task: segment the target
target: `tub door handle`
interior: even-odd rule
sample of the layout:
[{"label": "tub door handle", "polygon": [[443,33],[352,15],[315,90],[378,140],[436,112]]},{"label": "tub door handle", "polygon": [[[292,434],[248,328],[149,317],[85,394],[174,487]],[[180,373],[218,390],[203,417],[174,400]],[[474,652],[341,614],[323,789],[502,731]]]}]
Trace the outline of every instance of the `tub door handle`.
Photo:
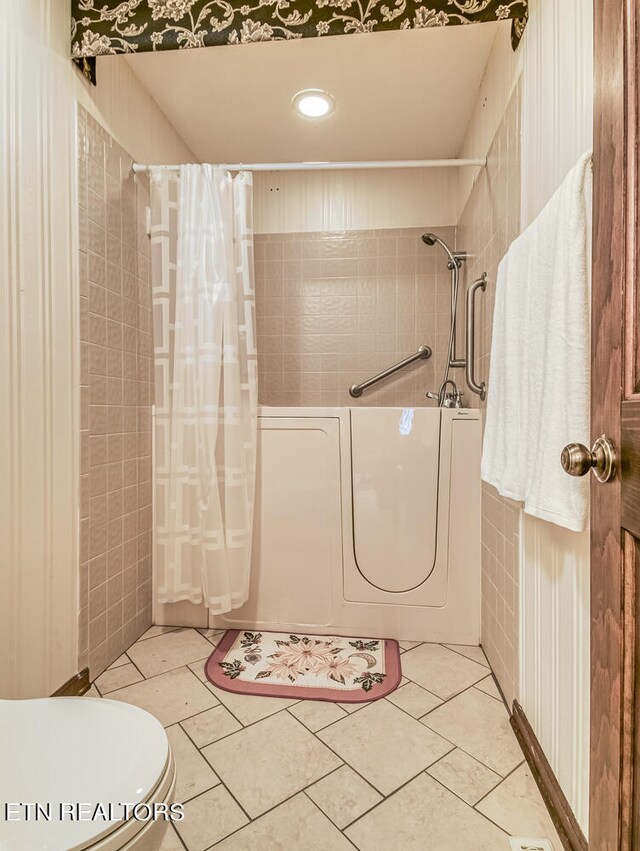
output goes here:
[{"label": "tub door handle", "polygon": [[466,305],[466,363],[465,367],[466,381],[467,385],[471,391],[479,395],[481,400],[484,400],[486,396],[486,382],[478,383],[475,378],[475,366],[474,362],[475,348],[475,295],[478,289],[485,291],[487,282],[487,277],[486,272],[483,272],[481,277],[472,283],[467,290]]}]

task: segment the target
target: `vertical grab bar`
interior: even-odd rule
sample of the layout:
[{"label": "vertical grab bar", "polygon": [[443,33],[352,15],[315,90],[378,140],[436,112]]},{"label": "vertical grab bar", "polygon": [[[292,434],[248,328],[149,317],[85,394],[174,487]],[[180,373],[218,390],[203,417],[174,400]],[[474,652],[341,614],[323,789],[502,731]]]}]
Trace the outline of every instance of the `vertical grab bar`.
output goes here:
[{"label": "vertical grab bar", "polygon": [[486,396],[486,383],[482,381],[479,385],[475,378],[475,366],[474,362],[475,348],[475,294],[479,288],[485,292],[487,280],[486,272],[483,272],[482,276],[470,285],[467,292],[466,303],[466,363],[465,367],[466,381],[468,388],[479,396],[482,401]]}]

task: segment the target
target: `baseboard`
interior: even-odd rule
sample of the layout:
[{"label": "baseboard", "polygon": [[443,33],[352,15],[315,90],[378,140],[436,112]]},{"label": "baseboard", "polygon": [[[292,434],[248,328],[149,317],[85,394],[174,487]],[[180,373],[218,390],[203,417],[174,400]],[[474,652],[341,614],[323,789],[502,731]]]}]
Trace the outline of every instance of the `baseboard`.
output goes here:
[{"label": "baseboard", "polygon": [[587,851],[588,844],[537,738],[520,704],[514,700],[511,718],[511,724],[561,840],[566,851]]},{"label": "baseboard", "polygon": [[89,690],[91,686],[88,667],[73,676],[52,694],[53,697],[60,696],[80,696],[84,694]]}]

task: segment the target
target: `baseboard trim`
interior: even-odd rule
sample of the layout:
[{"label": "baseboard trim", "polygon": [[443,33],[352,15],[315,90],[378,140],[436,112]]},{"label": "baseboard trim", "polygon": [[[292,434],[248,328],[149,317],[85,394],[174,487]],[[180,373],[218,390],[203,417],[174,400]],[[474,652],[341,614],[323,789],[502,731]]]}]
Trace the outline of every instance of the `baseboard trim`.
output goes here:
[{"label": "baseboard trim", "polygon": [[85,668],[73,676],[52,694],[53,697],[60,696],[80,696],[86,693],[91,687],[89,672],[89,668]]},{"label": "baseboard trim", "polygon": [[511,718],[511,724],[561,840],[566,851],[587,851],[588,843],[578,823],[522,707],[514,699]]}]

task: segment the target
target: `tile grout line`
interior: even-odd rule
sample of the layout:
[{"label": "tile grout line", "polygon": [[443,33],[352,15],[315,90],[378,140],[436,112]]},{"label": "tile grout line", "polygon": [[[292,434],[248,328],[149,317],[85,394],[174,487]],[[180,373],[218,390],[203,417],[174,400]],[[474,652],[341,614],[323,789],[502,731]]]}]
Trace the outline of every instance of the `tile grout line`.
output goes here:
[{"label": "tile grout line", "polygon": [[508,707],[500,695],[497,697],[484,690],[479,688],[479,683],[474,684],[474,688],[490,697],[491,697],[505,707],[507,713],[511,718],[511,713]]},{"label": "tile grout line", "polygon": [[[459,697],[477,686],[475,682],[460,691],[445,699],[439,698],[442,702],[441,704],[426,712],[416,720],[422,722],[422,719]],[[483,692],[487,697],[491,697],[491,695],[487,695]],[[502,701],[501,700],[500,702],[503,706]],[[438,697],[440,696],[436,695],[434,696]]]},{"label": "tile grout line", "polygon": [[[175,666],[151,675],[146,677],[143,675],[143,679],[152,679],[155,677],[165,674],[183,667],[188,667],[193,664],[203,661],[208,661],[211,655],[210,653],[208,656],[197,659],[187,662],[183,662],[180,664]],[[142,675],[142,671],[138,668],[138,669]],[[154,638],[161,637],[159,636],[154,636]],[[135,664],[133,660],[131,664]],[[146,639],[147,641],[152,639]],[[192,670],[191,673],[195,673]],[[204,682],[201,679],[200,682]]]},{"label": "tile grout line", "polygon": [[[180,727],[189,740],[193,745],[200,756],[214,773],[218,779],[218,783],[201,792],[183,803],[191,802],[215,788],[222,786],[238,806],[251,824],[253,820],[249,814],[228,787],[220,775],[202,753],[186,730],[181,727],[181,723],[177,722]],[[241,826],[245,827],[246,825]]]},{"label": "tile grout line", "polygon": [[[164,635],[177,630],[181,630],[192,629],[191,627],[187,627],[173,626],[167,625],[166,627],[163,625],[159,627],[165,629],[165,631],[152,636],[139,636],[133,643],[130,647],[142,641],[146,641],[154,638],[158,638]],[[158,625],[153,624],[147,629],[151,629]]]},{"label": "tile grout line", "polygon": [[[346,760],[337,753],[333,748],[317,736],[319,742],[320,742],[339,758],[346,765],[366,783],[370,786],[383,797],[384,801],[398,790],[397,789],[387,795],[380,789],[370,780],[368,780]],[[445,756],[453,750],[455,750],[456,746],[443,737],[440,737],[452,747],[444,754],[436,760],[433,761],[435,762]],[[428,765],[421,769],[410,779],[414,779],[419,776],[419,774],[424,772],[428,768],[435,763],[431,763]],[[374,806],[377,806],[383,802],[381,801]],[[407,784],[404,783],[399,788]],[[340,719],[341,721],[346,719]]]},{"label": "tile grout line", "polygon": [[[294,792],[253,818],[248,813],[229,789],[221,778],[221,784],[238,805],[249,820],[248,824],[243,825],[221,839],[216,841],[213,845],[206,847],[211,848],[223,841],[234,834],[239,832],[298,796],[305,794],[307,789],[344,767],[344,761],[341,765],[336,767],[326,774],[319,777],[304,787]],[[332,820],[319,808],[324,817],[328,819],[333,824]],[[195,796],[191,801],[195,800],[199,796]],[[308,799],[316,806],[314,801]],[[205,794],[208,789],[200,794]]]},{"label": "tile grout line", "polygon": [[[315,736],[317,732],[321,732],[336,721],[331,722],[323,727],[320,727],[316,730],[312,730],[300,719],[296,715],[290,711],[294,707],[285,707],[284,711],[288,712],[289,714],[305,727],[306,730]],[[337,721],[344,721],[350,714],[343,710],[345,715],[341,718],[337,719]],[[292,706],[297,706],[304,701],[300,701]]]},{"label": "tile grout line", "polygon": [[[332,769],[328,772],[316,778],[308,784],[285,798],[280,802],[269,808],[259,815],[254,818],[251,817],[229,789],[214,767],[195,744],[187,732],[184,731],[187,736],[196,748],[207,764],[219,779],[220,783],[215,785],[222,784],[236,802],[241,808],[249,820],[251,822],[255,821],[275,809],[282,804],[319,782],[347,765],[347,763],[327,746],[318,739],[318,741],[326,747],[340,760],[341,764]],[[267,720],[267,718],[272,718],[279,714],[286,713],[289,709],[285,707],[278,712],[259,720]],[[208,790],[204,790],[199,794],[204,794],[217,786],[213,786]],[[300,725],[301,723],[293,716],[289,716]],[[311,735],[315,735],[305,727],[304,730]],[[233,733],[223,738],[228,738],[235,734]],[[198,795],[189,800],[193,800],[200,796]],[[241,730],[236,731],[237,734],[243,731]],[[258,721],[253,723],[256,724],[260,722]],[[243,729],[247,729],[245,726]]]},{"label": "tile grout line", "polygon": [[[482,800],[495,789],[518,767],[523,763],[519,762],[516,767],[512,769],[505,775],[499,774],[501,773],[487,765],[475,756],[463,748],[456,744],[454,749],[459,751],[480,765],[485,768],[493,774],[500,778],[496,784],[492,788],[492,789],[480,798],[477,803],[478,803]],[[428,769],[433,768],[436,764],[447,757],[451,752],[451,751],[441,757],[434,763],[424,770],[428,772]],[[447,788],[450,789],[442,781],[438,781]],[[444,739],[448,742],[450,740]]]},{"label": "tile grout line", "polygon": [[[456,698],[467,692],[472,690],[476,684],[472,684],[461,691],[457,693],[451,697],[445,700],[440,704],[417,719],[401,707],[395,704],[394,705],[392,701],[388,701],[394,706],[414,720],[418,721],[418,723],[422,723],[426,727],[434,733],[459,750],[482,765],[486,768],[499,776],[503,779],[510,774],[511,774],[514,769],[510,770],[507,775],[503,776],[497,771],[489,766],[477,757],[472,754],[468,752],[463,748],[459,746],[454,743],[449,739],[430,727],[426,724],[422,720],[435,711],[445,706]],[[499,703],[504,707],[503,701],[495,701]],[[444,755],[438,759],[441,759],[448,754],[444,754]],[[495,789],[501,783],[497,783]],[[486,695],[487,697],[491,697],[491,695]],[[382,699],[388,699],[388,696]],[[339,719],[340,721],[345,719]],[[335,723],[340,723],[338,722],[332,722]],[[418,685],[417,683],[414,684]],[[422,688],[421,686],[418,687]]]},{"label": "tile grout line", "polygon": [[[245,810],[241,807],[249,819],[250,823],[258,820],[270,812],[276,809],[283,804],[300,794],[306,794],[308,789],[345,767],[349,768],[362,780],[375,791],[382,796],[382,801],[379,801],[372,809],[382,803],[386,800],[388,796],[386,796],[369,781],[368,781],[355,769],[334,751],[331,747],[327,745],[321,740],[317,737],[319,743],[325,747],[339,759],[341,764],[337,766],[333,769],[327,773],[316,778],[311,782],[305,786],[288,796],[278,803],[266,810],[258,816],[253,819],[247,814]],[[342,831],[320,807],[311,799],[310,799],[314,805],[319,809],[323,816],[327,818],[336,828],[337,830]],[[294,716],[289,713],[290,717],[302,726],[304,727],[305,731],[309,733],[310,735],[315,736],[315,734],[307,728]],[[284,712],[288,712],[289,707],[286,707],[274,714],[280,714]],[[221,782],[225,787],[231,796],[236,800],[235,798],[224,783],[224,781],[220,778]],[[248,825],[243,825],[242,827],[237,829],[234,833],[238,832]],[[212,769],[215,773],[215,767],[211,766]],[[219,840],[214,844],[216,844],[224,840]],[[275,717],[273,715],[266,717]],[[208,761],[207,759],[207,764],[211,765]],[[239,733],[243,731],[235,731]],[[259,719],[261,720],[267,720],[266,719]],[[259,723],[258,721],[253,723]],[[200,794],[206,794],[204,792]],[[216,776],[218,776],[217,773],[216,771]],[[415,779],[414,777],[410,779]],[[215,788],[214,786],[210,788]],[[214,847],[213,845],[209,847]],[[366,811],[369,812],[370,810]]]},{"label": "tile grout line", "polygon": [[173,827],[173,822],[170,822],[166,833],[165,834],[165,839],[168,832],[172,830],[178,841],[184,850],[185,851],[190,851],[190,850],[175,827]]},{"label": "tile grout line", "polygon": [[[446,701],[435,694],[435,693],[404,676],[407,681],[385,696],[386,699],[393,703],[391,696],[400,692],[409,685],[413,685],[425,692],[427,694],[439,701],[441,706]],[[435,706],[434,709],[439,707]]]},{"label": "tile grout line", "polygon": [[[482,651],[486,661],[486,664],[478,661],[466,655],[455,649],[451,646],[445,644],[441,644],[441,646],[450,651],[466,659],[484,667],[492,674],[492,670],[483,649]],[[478,647],[482,650],[482,645],[463,645],[465,646],[474,647]]]},{"label": "tile grout line", "polygon": [[[449,788],[441,781],[429,774],[427,769],[425,773],[439,785],[463,803],[468,808],[474,811],[484,819],[485,819],[508,836],[512,835],[511,834],[483,813],[475,809],[475,805],[471,805],[468,801],[464,800],[459,794]],[[493,788],[497,788],[500,784],[498,784]]]},{"label": "tile grout line", "polygon": [[[383,795],[383,799],[377,803],[367,811],[359,816],[350,823],[344,830],[351,827],[359,821],[390,800],[399,792],[408,785],[415,780],[422,774],[426,773],[426,768],[422,769],[387,795],[385,795],[378,789],[379,794]],[[374,785],[370,783],[369,785]]]},{"label": "tile grout line", "polygon": [[179,803],[183,805],[190,803],[198,798],[203,795],[217,788],[221,785],[224,785],[218,775],[214,772],[213,772],[217,778],[217,782],[207,788],[202,790],[196,794],[192,795],[191,797],[185,798],[181,801]]},{"label": "tile grout line", "polygon": [[333,821],[322,809],[307,793],[305,788],[303,793],[307,798],[310,802],[312,806],[318,810],[323,817],[328,819],[328,820],[353,847],[357,849],[357,847],[353,841],[345,834],[343,829],[339,828]]},{"label": "tile grout line", "polygon": [[[455,748],[456,748],[466,755],[473,759],[486,768],[503,779],[504,779],[516,769],[511,769],[504,777],[501,773],[485,763],[480,759],[467,751],[463,748],[453,743]],[[434,710],[430,710],[429,712],[417,719],[421,723],[425,723],[421,720],[426,717],[434,711],[446,705],[450,701],[446,701],[438,707],[435,707]],[[440,736],[446,741],[450,742],[451,740],[446,738],[446,737],[434,730],[426,724],[424,724],[428,729]],[[469,691],[475,687],[474,684],[463,691],[453,697],[457,697],[465,692]],[[495,701],[500,703],[504,707],[503,701]],[[495,789],[501,783],[497,783]],[[518,765],[522,765],[521,761]],[[487,697],[491,697],[489,694]],[[454,698],[449,699],[453,700]]]},{"label": "tile grout line", "polygon": [[[142,681],[146,681],[146,678],[138,666],[132,661],[134,660],[130,660],[130,663],[140,675],[142,677]],[[129,659],[128,655],[127,658]]]},{"label": "tile grout line", "polygon": [[[218,783],[182,802],[184,804],[193,802],[203,795],[221,786],[229,795],[239,808],[243,814],[248,819],[249,824],[254,821],[249,814],[236,797],[231,791],[220,776],[201,753],[198,751],[201,757],[202,757],[218,779]],[[237,829],[239,830],[248,825],[242,825],[242,827]]]},{"label": "tile grout line", "polygon": [[[194,715],[181,720],[182,721],[176,722],[182,727],[183,722],[191,720],[198,717],[206,712],[219,708],[225,709],[240,726],[240,729],[224,735],[217,739],[201,747],[199,747],[194,743],[194,744],[201,752],[204,748],[223,740],[247,728],[240,721],[223,703],[219,702],[208,709]],[[187,731],[185,729],[185,734],[189,735]],[[270,716],[264,716],[267,717],[272,717]]]},{"label": "tile grout line", "polygon": [[524,758],[512,769],[505,775],[501,778],[500,782],[496,784],[493,788],[479,799],[473,806],[475,808],[487,798],[491,794],[495,791],[525,763],[527,762]]},{"label": "tile grout line", "polygon": [[[245,728],[241,723],[222,703],[219,702],[197,714],[181,720],[176,723],[180,726],[193,742],[194,745],[200,753],[205,748],[220,741],[227,738],[235,733],[240,732]],[[236,723],[240,725],[240,729],[231,732],[200,746],[197,745],[188,732],[183,726],[183,723],[197,718],[202,715],[219,709],[225,710],[233,719]]]},{"label": "tile grout line", "polygon": [[[315,807],[319,809],[323,816],[328,819],[335,828],[341,832],[339,833],[344,833],[344,830],[337,825],[328,813],[325,812],[311,797],[307,791],[312,787],[308,785],[302,792]],[[330,774],[326,777],[331,776]],[[337,771],[341,769],[336,769]],[[310,785],[315,785],[314,783]]]}]

